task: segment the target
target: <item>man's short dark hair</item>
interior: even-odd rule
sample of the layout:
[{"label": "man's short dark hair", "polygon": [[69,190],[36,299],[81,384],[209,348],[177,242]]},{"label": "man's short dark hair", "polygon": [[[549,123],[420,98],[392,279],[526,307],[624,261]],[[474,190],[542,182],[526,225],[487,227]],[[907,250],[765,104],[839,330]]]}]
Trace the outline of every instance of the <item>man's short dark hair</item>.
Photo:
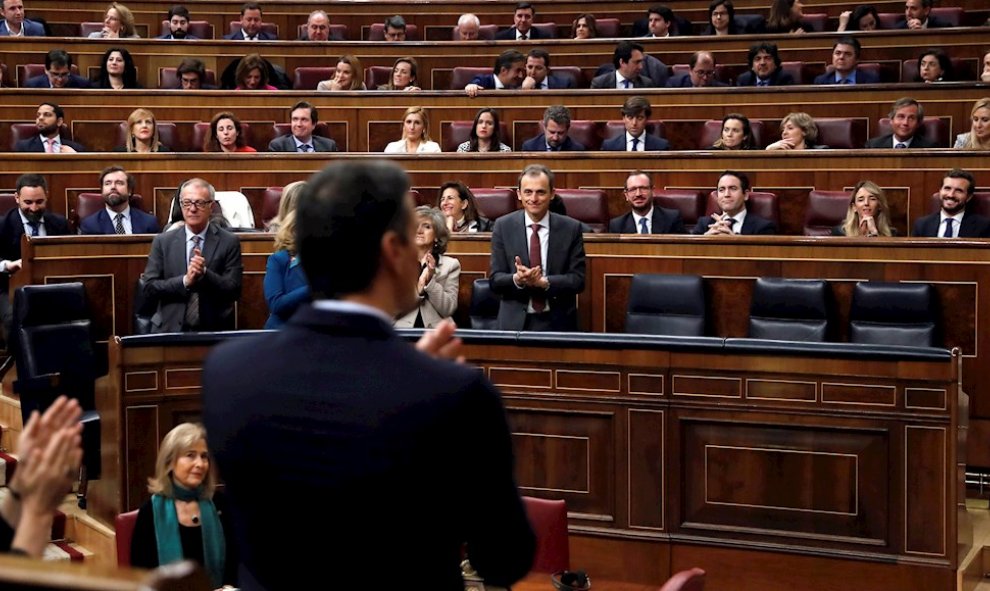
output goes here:
[{"label": "man's short dark hair", "polygon": [[40,187],[47,195],[48,188],[46,180],[42,175],[34,173],[27,173],[19,176],[16,182],[15,190],[18,194],[24,187]]},{"label": "man's short dark hair", "polygon": [[194,58],[184,58],[175,71],[181,82],[181,75],[188,73],[194,73],[198,75],[201,83],[206,83],[206,66],[201,60]]},{"label": "man's short dark hair", "polygon": [[240,12],[240,15],[243,17],[246,11],[251,10],[257,10],[263,12],[259,3],[257,2],[247,2],[242,5]]},{"label": "man's short dark hair", "polygon": [[672,23],[674,20],[674,14],[671,8],[664,5],[656,5],[650,7],[647,12],[648,16],[653,14],[657,14],[662,18],[668,23]]},{"label": "man's short dark hair", "polygon": [[528,164],[520,174],[517,181],[517,188],[521,188],[521,180],[525,177],[535,177],[541,175],[541,174],[546,176],[548,180],[550,190],[553,191],[554,187],[554,173],[550,168],[542,164]]},{"label": "man's short dark hair", "polygon": [[310,113],[310,117],[312,122],[314,126],[319,122],[319,118],[317,108],[312,104],[306,101],[300,101],[295,104],[290,110],[290,116],[291,118],[291,113],[298,109],[309,109]]},{"label": "man's short dark hair", "polygon": [[551,120],[560,125],[569,127],[571,123],[571,114],[568,108],[562,105],[551,105],[545,109],[543,116],[544,125]]},{"label": "man's short dark hair", "polygon": [[381,159],[366,162],[338,162],[330,165],[312,177],[298,198],[296,220],[296,242],[301,263],[315,298],[337,298],[362,291],[369,287],[379,270],[382,237],[392,230],[407,240],[410,211],[406,201],[410,183],[407,174],[396,164]]},{"label": "man's short dark hair", "polygon": [[72,58],[64,49],[53,49],[48,51],[45,58],[45,70],[51,70],[52,66],[61,67],[72,67]]},{"label": "man's short dark hair", "polygon": [[519,2],[515,7],[513,12],[523,9],[528,9],[532,11],[535,16],[536,11],[535,8],[531,3],[527,2]]},{"label": "man's short dark hair", "polygon": [[725,170],[719,175],[718,180],[719,181],[726,176],[734,176],[739,179],[741,187],[740,187],[744,192],[749,191],[751,187],[750,180],[746,174],[744,173],[732,170]]},{"label": "man's short dark hair", "polygon": [[921,2],[922,8],[932,8],[934,4],[934,0],[922,0]]},{"label": "man's short dark hair", "polygon": [[178,16],[186,19],[187,20],[191,20],[190,13],[186,7],[182,5],[173,5],[169,10],[168,14],[168,18],[170,21],[173,17]]},{"label": "man's short dark hair", "polygon": [[497,75],[504,69],[510,69],[513,64],[519,62],[525,62],[526,56],[514,49],[505,51],[497,57],[495,61],[493,73]]},{"label": "man's short dark hair", "polygon": [[103,169],[99,178],[99,184],[102,190],[103,183],[105,178],[108,174],[119,172],[125,173],[129,192],[133,194],[136,185],[136,181],[135,177],[121,166],[119,165],[112,165]]},{"label": "man's short dark hair", "polygon": [[44,105],[51,106],[57,118],[64,118],[64,111],[62,107],[56,103],[52,102],[43,102],[39,104],[39,107]]},{"label": "man's short dark hair", "polygon": [[848,45],[853,47],[854,56],[858,59],[860,55],[862,47],[859,41],[855,38],[851,36],[845,36],[839,38],[833,45],[833,51],[840,44],[844,45]]},{"label": "man's short dark hair", "polygon": [[968,181],[967,195],[971,196],[975,193],[975,178],[971,172],[962,169],[956,168],[945,174],[944,178],[963,179]]},{"label": "man's short dark hair", "polygon": [[535,48],[529,51],[527,58],[529,57],[543,60],[546,67],[549,68],[551,64],[549,52],[543,49],[539,48]]},{"label": "man's short dark hair", "polygon": [[689,61],[689,67],[693,70],[702,56],[707,56],[711,58],[713,65],[717,63],[715,56],[712,52],[708,51],[695,51],[692,55]]},{"label": "man's short dark hair", "polygon": [[642,45],[631,41],[626,40],[618,43],[613,54],[613,65],[617,70],[620,66],[621,61],[629,62],[631,60],[633,52],[637,50],[643,52],[644,50]]},{"label": "man's short dark hair", "polygon": [[634,96],[627,98],[621,109],[621,115],[624,116],[635,117],[641,115],[645,115],[648,119],[652,114],[652,108],[650,103],[645,97],[639,96]]},{"label": "man's short dark hair", "polygon": [[[924,109],[921,103],[915,99],[910,97],[902,97],[893,104],[887,118],[893,119],[897,111],[903,108],[913,106],[917,108],[918,112],[918,124],[920,125],[924,120]],[[917,133],[922,133],[923,129],[919,127]]]},{"label": "man's short dark hair", "polygon": [[755,59],[760,52],[765,52],[772,58],[777,68],[780,68],[782,63],[779,54],[778,46],[774,43],[766,42],[765,41],[752,45],[749,49],[747,57],[749,67],[752,68]]},{"label": "man's short dark hair", "polygon": [[388,18],[384,21],[384,25],[387,31],[388,28],[399,29],[406,30],[407,25],[403,17],[399,15],[395,15]]}]

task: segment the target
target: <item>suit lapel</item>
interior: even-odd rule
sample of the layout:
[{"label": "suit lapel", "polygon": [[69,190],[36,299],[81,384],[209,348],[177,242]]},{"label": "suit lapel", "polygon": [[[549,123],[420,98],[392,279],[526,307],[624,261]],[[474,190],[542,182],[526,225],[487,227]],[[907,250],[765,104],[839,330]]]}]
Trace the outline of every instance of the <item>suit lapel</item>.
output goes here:
[{"label": "suit lapel", "polygon": [[555,214],[550,213],[550,218],[548,221],[550,226],[550,230],[547,253],[547,260],[543,266],[543,275],[548,276],[552,274],[552,270],[556,269],[556,256],[557,247],[561,239],[560,232],[554,232],[553,230]]},{"label": "suit lapel", "polygon": [[98,212],[98,225],[102,227],[104,232],[113,233],[117,233],[110,218],[105,208]]},{"label": "suit lapel", "polygon": [[[519,217],[514,225],[516,232],[520,232],[518,240],[521,245],[521,254],[520,258],[525,266],[530,267],[531,263],[529,253],[529,243],[527,239],[529,219],[526,214],[525,209],[518,212]],[[515,267],[513,261],[509,261],[510,267],[514,272]]]},{"label": "suit lapel", "polygon": [[175,271],[165,273],[170,276],[179,273],[185,274],[188,265],[186,255],[186,232],[185,228],[180,228],[175,230],[174,245],[173,252],[169,255],[171,260],[169,261],[170,265]]},{"label": "suit lapel", "polygon": [[209,267],[218,249],[218,243],[220,238],[218,229],[211,223],[208,227],[206,234],[206,239],[203,254],[207,267]]}]

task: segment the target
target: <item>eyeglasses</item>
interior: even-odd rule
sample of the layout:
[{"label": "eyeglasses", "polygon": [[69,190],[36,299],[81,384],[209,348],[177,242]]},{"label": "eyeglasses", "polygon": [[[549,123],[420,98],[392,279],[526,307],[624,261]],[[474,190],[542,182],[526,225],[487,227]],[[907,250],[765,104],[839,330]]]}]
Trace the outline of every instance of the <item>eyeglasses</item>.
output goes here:
[{"label": "eyeglasses", "polygon": [[693,73],[700,77],[707,78],[712,78],[715,74],[715,70],[700,70],[694,69]]},{"label": "eyeglasses", "polygon": [[213,202],[212,200],[194,200],[184,199],[180,201],[181,208],[186,209],[193,209],[191,208],[202,209],[209,208]]},{"label": "eyeglasses", "polygon": [[69,78],[70,72],[67,71],[63,72],[59,72],[48,70],[48,75],[54,78],[61,79]]}]

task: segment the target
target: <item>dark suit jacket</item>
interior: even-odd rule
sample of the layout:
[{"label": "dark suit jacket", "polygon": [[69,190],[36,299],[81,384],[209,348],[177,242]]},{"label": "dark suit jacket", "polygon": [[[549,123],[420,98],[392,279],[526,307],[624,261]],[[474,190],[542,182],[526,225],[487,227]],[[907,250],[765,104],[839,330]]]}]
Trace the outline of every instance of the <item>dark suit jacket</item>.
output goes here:
[{"label": "dark suit jacket", "polygon": [[[29,20],[30,19],[25,19],[22,23],[22,27],[24,30],[24,36],[47,36],[44,27],[41,23]],[[0,20],[0,36],[9,36],[10,32],[6,20]]]},{"label": "dark suit jacket", "polygon": [[[277,40],[277,38],[263,30],[258,32],[258,40],[263,41],[273,41]],[[229,34],[224,36],[224,40],[244,40],[243,30],[240,30],[235,33]]]},{"label": "dark suit jacket", "polygon": [[[879,77],[871,72],[857,68],[856,77],[857,79],[856,84],[875,84],[880,82]],[[814,84],[818,85],[823,84],[837,84],[834,71],[830,72],[827,72],[815,78]]]},{"label": "dark suit jacket", "polygon": [[[756,215],[748,211],[740,231],[736,234],[745,235],[772,235],[777,234],[777,230],[773,222],[767,219]],[[705,234],[709,227],[713,222],[712,216],[704,216],[699,219],[695,228],[692,233],[698,235]]]},{"label": "dark suit jacket", "polygon": [[[297,152],[295,143],[291,134],[288,134],[274,139],[269,144],[268,151],[275,152]],[[327,138],[321,136],[313,135],[311,140],[315,152],[338,152],[335,140]]]},{"label": "dark suit jacket", "polygon": [[482,87],[483,89],[487,89],[491,90],[496,88],[495,85],[495,74],[487,74],[485,75],[480,75],[473,78],[469,84],[475,84]]},{"label": "dark suit jacket", "polygon": [[[951,26],[948,22],[942,20],[930,13],[927,22],[927,29],[942,28],[947,28]],[[894,29],[907,29],[908,27],[906,19],[900,19],[895,25]]]},{"label": "dark suit jacket", "polygon": [[548,89],[571,89],[575,88],[573,79],[556,75],[550,74],[547,78]]},{"label": "dark suit jacket", "polygon": [[[777,68],[770,77],[769,82],[769,86],[776,86],[793,85],[796,83],[792,75]],[[757,80],[756,74],[751,69],[741,74],[737,80],[736,86],[756,86]]]},{"label": "dark suit jacket", "polygon": [[[625,131],[615,137],[605,140],[601,147],[601,151],[626,151],[626,144]],[[659,151],[669,149],[669,143],[666,139],[660,138],[647,132],[645,135],[646,144],[645,151]]]},{"label": "dark suit jacket", "polygon": [[[15,144],[14,152],[45,152],[45,146],[39,135],[19,141]],[[61,143],[70,147],[79,152],[86,152],[85,147],[78,143],[62,138]]]},{"label": "dark suit jacket", "polygon": [[[50,81],[47,75],[44,74],[32,77],[25,81],[24,87],[29,88],[52,88]],[[68,81],[65,86],[67,88],[91,88],[91,82],[83,77],[70,73]]]},{"label": "dark suit jacket", "polygon": [[529,221],[524,210],[519,210],[496,219],[491,241],[490,277],[492,290],[502,298],[498,314],[498,327],[502,330],[523,330],[529,302],[533,293],[545,294],[548,303],[553,331],[574,331],[578,329],[576,304],[577,295],[583,291],[585,283],[585,255],[581,224],[576,219],[550,212],[550,229],[547,259],[543,265],[543,273],[550,283],[549,290],[518,289],[511,278],[515,272],[514,257],[519,256],[525,266],[530,267],[529,246],[525,224]]},{"label": "dark suit jacket", "polygon": [[[667,82],[667,87],[678,88],[693,88],[694,86],[689,73],[681,73],[683,74],[678,74],[670,78]],[[729,84],[716,80],[712,80],[709,87],[727,87]]]},{"label": "dark suit jacket", "polygon": [[[86,235],[103,235],[116,234],[115,226],[105,208],[84,218],[80,224],[80,233]],[[160,232],[160,225],[155,217],[132,206],[130,210],[132,234],[156,234]]]},{"label": "dark suit jacket", "polygon": [[[687,234],[680,212],[675,209],[671,209],[654,206],[651,223],[652,229],[652,234]],[[639,229],[635,225],[632,211],[625,214],[611,219],[608,228],[609,233],[625,233],[632,234],[639,233]]]},{"label": "dark suit jacket", "polygon": [[[251,338],[232,338],[215,348],[205,363],[203,373],[203,420],[210,433],[210,448],[223,474],[242,561],[239,585],[243,590],[303,588],[320,579],[339,589],[366,589],[370,577],[407,578],[413,588],[464,591],[459,564],[464,543],[478,572],[489,584],[506,586],[528,573],[536,544],[514,482],[510,434],[499,393],[474,367],[428,358],[398,336],[384,320],[367,314],[320,310],[306,304],[280,330]],[[290,495],[272,511],[272,487],[259,486],[259,473]],[[327,554],[327,531],[343,542]],[[275,532],[293,532],[291,543]]]},{"label": "dark suit jacket", "polygon": [[[155,38],[157,39],[164,40],[179,40],[181,39],[174,39],[170,33],[166,33]],[[187,35],[186,37],[181,40],[200,40],[200,38],[196,36],[191,35]]]},{"label": "dark suit jacket", "polygon": [[[516,40],[516,27],[512,27],[497,32],[495,36],[495,40]],[[530,40],[539,39],[548,39],[552,37],[544,35],[543,31],[535,27],[532,27],[528,34]]]},{"label": "dark suit jacket", "polygon": [[152,319],[152,332],[182,332],[186,305],[193,290],[199,292],[200,331],[229,330],[234,328],[233,303],[240,297],[242,277],[241,249],[238,238],[210,222],[202,254],[206,261],[206,272],[202,278],[188,289],[182,284],[187,268],[186,241],[185,228],[180,228],[158,235],[154,238],[144,274],[145,282],[144,293],[147,298],[158,303],[158,308]]},{"label": "dark suit jacket", "polygon": [[[893,134],[887,134],[885,135],[872,138],[867,141],[865,145],[866,148],[884,148],[893,149]],[[935,142],[922,135],[915,135],[910,147],[916,149],[934,148],[939,147]]]},{"label": "dark suit jacket", "polygon": [[[0,219],[0,260],[14,261],[21,258],[21,238],[25,232],[19,212],[19,208],[15,206]],[[66,235],[70,234],[68,221],[60,215],[45,211],[43,215],[43,224],[47,236]],[[0,272],[0,289],[6,294],[9,284],[9,274]]]},{"label": "dark suit jacket", "polygon": [[[546,144],[545,133],[525,141],[522,146],[522,151],[547,151]],[[561,145],[560,149],[555,151],[586,151],[585,146],[568,136]]]},{"label": "dark suit jacket", "polygon": [[[990,238],[990,219],[967,211],[960,225],[959,238]],[[915,223],[912,235],[916,237],[937,237],[941,218],[939,212],[918,219]]]},{"label": "dark suit jacket", "polygon": [[[612,72],[603,74],[595,77],[592,81],[590,87],[593,89],[616,89],[616,72]],[[641,75],[635,79],[631,80],[633,88],[648,88],[655,87],[655,83],[651,78]]]}]

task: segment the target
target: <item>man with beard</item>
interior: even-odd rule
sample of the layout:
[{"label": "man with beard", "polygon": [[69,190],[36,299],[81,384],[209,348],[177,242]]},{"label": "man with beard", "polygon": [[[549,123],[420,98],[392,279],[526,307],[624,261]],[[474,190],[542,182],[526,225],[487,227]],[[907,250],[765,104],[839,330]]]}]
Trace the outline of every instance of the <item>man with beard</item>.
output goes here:
[{"label": "man with beard", "polygon": [[571,123],[571,114],[565,105],[552,105],[545,110],[543,118],[544,132],[524,142],[522,147],[523,151],[546,151],[550,152],[563,151],[584,151],[586,147],[571,138],[568,134]]},{"label": "man with beard", "polygon": [[777,45],[766,41],[750,46],[748,54],[749,71],[742,73],[737,80],[737,86],[758,86],[758,87],[791,85],[796,84],[792,75],[780,69],[782,64]]},{"label": "man with beard", "polygon": [[625,182],[624,195],[631,208],[630,212],[610,220],[608,232],[613,233],[666,234],[685,234],[686,230],[679,211],[660,207],[654,203],[652,178],[649,173],[641,170],[635,170],[629,174]]},{"label": "man with beard", "polygon": [[168,17],[169,33],[161,35],[156,39],[175,40],[198,40],[199,38],[188,33],[191,19],[189,10],[184,5],[176,5],[171,7],[168,13]]},{"label": "man with beard", "polygon": [[85,148],[81,145],[70,140],[61,138],[60,131],[64,121],[64,110],[56,103],[45,102],[38,106],[36,118],[36,125],[40,135],[18,141],[15,145],[15,152],[69,153],[84,152]]},{"label": "man with beard", "polygon": [[135,187],[135,178],[119,166],[115,165],[105,168],[102,172],[100,178],[101,191],[105,204],[105,208],[84,218],[80,224],[80,234],[133,234],[158,233],[161,229],[155,217],[136,208],[132,208],[129,203]]},{"label": "man with beard", "polygon": [[941,205],[940,211],[919,219],[915,222],[912,235],[916,237],[973,238],[983,238],[990,237],[990,219],[967,210],[967,205],[972,199],[976,185],[974,177],[970,172],[959,169],[953,169],[944,176],[939,194]]},{"label": "man with beard", "polygon": [[5,334],[9,333],[11,314],[9,298],[9,275],[16,273],[21,267],[21,237],[25,234],[33,236],[69,235],[68,221],[64,217],[47,211],[47,183],[44,177],[38,174],[24,174],[17,179],[15,197],[17,207],[8,212],[0,221],[0,280],[0,318],[2,318]]}]

